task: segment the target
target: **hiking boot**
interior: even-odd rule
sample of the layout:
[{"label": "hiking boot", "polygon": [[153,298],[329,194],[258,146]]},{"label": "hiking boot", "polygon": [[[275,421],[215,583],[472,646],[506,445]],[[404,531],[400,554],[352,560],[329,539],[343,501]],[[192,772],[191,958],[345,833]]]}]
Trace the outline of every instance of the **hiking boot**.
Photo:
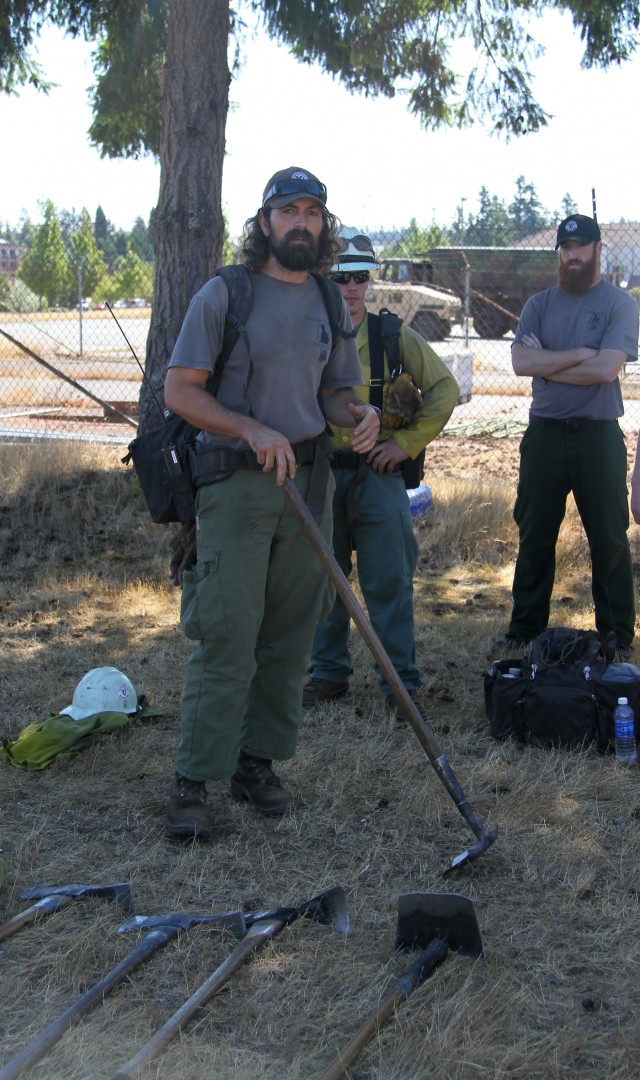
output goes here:
[{"label": "hiking boot", "polygon": [[494,641],[491,647],[490,657],[497,652],[522,652],[526,646],[530,643],[531,638],[516,634],[506,633],[503,637]]},{"label": "hiking boot", "polygon": [[302,703],[303,707],[309,707],[324,701],[332,700],[340,697],[347,693],[348,689],[348,683],[338,683],[334,681],[318,679],[311,677],[308,682],[303,688],[302,699]]},{"label": "hiking boot", "polygon": [[237,770],[231,778],[230,785],[231,793],[234,798],[247,801],[267,816],[275,816],[284,814],[291,808],[293,801],[292,795],[283,786],[279,778],[271,768],[271,760],[254,757],[241,751],[239,756]]},{"label": "hiking boot", "polygon": [[182,776],[176,772],[170,790],[167,828],[169,833],[176,836],[191,837],[203,840],[209,839],[211,833],[206,806],[206,786],[204,782],[191,780]]},{"label": "hiking boot", "polygon": [[605,654],[606,658],[609,663],[613,662],[624,663],[630,662],[632,653],[633,646],[633,642],[623,642],[618,640],[614,632],[610,632],[606,637],[605,648]]},{"label": "hiking boot", "polygon": [[[387,704],[390,711],[395,708],[395,714],[396,724],[402,725],[409,722],[409,717],[403,704],[396,704],[395,698],[391,696],[387,700]],[[416,706],[422,718],[426,721],[427,717],[426,712],[419,698],[418,691],[413,688],[407,688],[407,692],[412,701]]]}]

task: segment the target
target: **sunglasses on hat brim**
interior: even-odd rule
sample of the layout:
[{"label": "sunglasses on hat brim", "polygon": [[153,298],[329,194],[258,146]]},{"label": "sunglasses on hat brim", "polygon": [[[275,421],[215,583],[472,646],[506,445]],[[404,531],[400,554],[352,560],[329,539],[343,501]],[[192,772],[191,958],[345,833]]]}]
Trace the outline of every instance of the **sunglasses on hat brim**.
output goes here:
[{"label": "sunglasses on hat brim", "polygon": [[324,184],[312,180],[291,179],[276,182],[264,196],[263,203],[265,207],[269,200],[275,197],[294,195],[298,194],[302,195],[306,194],[317,199],[325,205],[327,197],[327,190]]},{"label": "sunglasses on hat brim", "polygon": [[357,250],[366,251],[372,251],[372,244],[370,238],[369,238],[363,234],[359,234],[348,238],[341,236],[338,238],[342,246],[342,250],[345,251],[348,249],[349,245],[353,245]]},{"label": "sunglasses on hat brim", "polygon": [[332,281],[339,285],[347,285],[353,280],[357,284],[362,284],[370,280],[370,273],[367,269],[362,271],[346,272],[337,272],[330,275]]}]

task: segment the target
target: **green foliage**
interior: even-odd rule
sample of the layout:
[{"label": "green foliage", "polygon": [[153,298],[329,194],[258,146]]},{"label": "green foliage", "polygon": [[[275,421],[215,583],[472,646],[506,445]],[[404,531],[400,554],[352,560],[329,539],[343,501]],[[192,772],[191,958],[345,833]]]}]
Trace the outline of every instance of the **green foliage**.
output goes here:
[{"label": "green foliage", "polygon": [[[538,130],[549,119],[532,94],[530,67],[541,51],[528,26],[549,7],[569,12],[585,44],[583,66],[607,66],[629,59],[637,49],[640,12],[638,0],[449,0],[249,0],[270,35],[287,45],[302,63],[318,63],[348,89],[372,96],[406,94],[410,110],[429,128],[465,124],[487,117],[495,131],[510,135]],[[28,54],[41,27],[49,22],[97,43],[94,55],[95,86],[92,91],[94,118],[89,134],[104,156],[134,156],[146,153],[159,154],[162,97],[169,8],[168,0],[5,0],[0,18],[0,90],[10,91],[27,82],[46,90],[41,70]],[[477,60],[463,84],[450,66],[450,43],[461,39],[473,42]],[[245,23],[236,16],[233,25],[239,51]]]},{"label": "green foliage", "polygon": [[131,244],[127,244],[126,256],[118,267],[109,287],[109,291],[118,298],[141,298],[150,299],[153,289],[153,266],[149,263],[145,263],[133,249]]},{"label": "green foliage", "polygon": [[480,207],[478,213],[469,217],[465,232],[465,244],[476,246],[486,246],[490,245],[505,246],[510,244],[515,238],[515,224],[504,202],[496,196],[490,196],[487,188],[483,187],[480,191],[479,197]]},{"label": "green foliage", "polygon": [[106,271],[106,267],[101,251],[97,244],[92,223],[87,211],[83,209],[79,227],[69,234],[68,241],[70,252],[70,263],[76,268],[78,275],[78,281],[83,287],[77,291],[83,296],[97,296]]},{"label": "green foliage", "polygon": [[398,232],[396,241],[391,245],[384,247],[380,253],[383,258],[417,256],[434,247],[445,246],[450,243],[443,228],[433,221],[427,228],[420,228],[414,217],[410,222],[409,227]]},{"label": "green foliage", "polygon": [[549,226],[551,222],[548,214],[543,208],[538,198],[534,185],[526,182],[524,176],[518,176],[516,183],[516,196],[508,209],[513,220],[514,232],[516,240],[529,236]]},{"label": "green foliage", "polygon": [[162,108],[162,92],[168,12],[168,3],[149,3],[130,0],[115,5],[114,13],[94,54],[94,69],[96,84],[91,96],[94,118],[89,131],[91,142],[100,149],[102,156],[122,156],[136,158],[147,152],[159,156]]},{"label": "green foliage", "polygon": [[38,296],[40,308],[45,303],[50,307],[67,303],[72,294],[73,281],[59,219],[54,204],[48,199],[42,206],[44,221],[33,229],[30,246],[20,264],[20,276],[27,286]]}]

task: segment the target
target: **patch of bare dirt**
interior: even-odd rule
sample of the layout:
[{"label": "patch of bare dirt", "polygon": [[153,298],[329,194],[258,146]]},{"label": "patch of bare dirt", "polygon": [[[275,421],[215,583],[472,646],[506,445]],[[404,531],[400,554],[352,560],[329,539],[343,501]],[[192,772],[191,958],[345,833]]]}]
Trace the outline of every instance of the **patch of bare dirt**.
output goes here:
[{"label": "patch of bare dirt", "polygon": [[497,479],[503,480],[513,486],[515,497],[519,463],[519,438],[464,438],[456,436],[442,435],[427,447],[425,474],[425,482],[431,486],[438,478],[480,480]]}]

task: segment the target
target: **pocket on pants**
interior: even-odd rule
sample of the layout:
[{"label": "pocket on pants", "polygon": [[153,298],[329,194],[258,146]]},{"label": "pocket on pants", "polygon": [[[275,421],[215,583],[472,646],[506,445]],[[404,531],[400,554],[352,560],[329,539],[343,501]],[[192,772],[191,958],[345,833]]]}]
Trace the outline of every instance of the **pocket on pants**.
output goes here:
[{"label": "pocket on pants", "polygon": [[217,556],[212,560],[206,562],[203,567],[184,572],[183,577],[180,618],[182,630],[187,637],[193,640],[214,640],[227,634],[227,627],[218,571],[219,557]]}]

